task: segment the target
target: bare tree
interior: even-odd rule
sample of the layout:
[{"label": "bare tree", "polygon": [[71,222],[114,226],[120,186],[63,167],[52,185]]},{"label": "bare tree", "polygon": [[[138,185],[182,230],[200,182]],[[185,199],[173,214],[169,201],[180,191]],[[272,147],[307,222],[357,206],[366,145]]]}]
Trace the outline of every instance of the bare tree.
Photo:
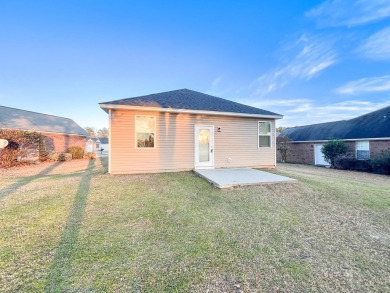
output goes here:
[{"label": "bare tree", "polygon": [[287,162],[287,159],[288,151],[290,147],[291,140],[286,136],[278,136],[276,139],[277,146],[277,150],[278,150],[281,156],[281,161],[283,162]]},{"label": "bare tree", "polygon": [[286,128],[287,130],[287,127],[281,126],[280,126],[276,128],[276,131],[280,133],[284,131]]},{"label": "bare tree", "polygon": [[109,137],[109,132],[108,128],[105,127],[100,129],[97,132],[97,137]]},{"label": "bare tree", "polygon": [[96,136],[97,131],[95,127],[91,127],[87,126],[88,127],[85,127],[86,132],[87,132],[89,137],[93,138],[97,137]]}]

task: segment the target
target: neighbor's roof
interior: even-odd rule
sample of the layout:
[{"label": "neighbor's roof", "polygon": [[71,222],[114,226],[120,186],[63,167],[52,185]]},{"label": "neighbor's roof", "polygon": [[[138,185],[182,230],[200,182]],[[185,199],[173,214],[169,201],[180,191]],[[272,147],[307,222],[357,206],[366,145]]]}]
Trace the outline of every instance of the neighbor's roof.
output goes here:
[{"label": "neighbor's roof", "polygon": [[107,137],[103,137],[95,138],[88,137],[88,139],[93,140],[91,141],[97,142],[97,140],[99,140],[101,144],[108,144],[108,139]]},{"label": "neighbor's roof", "polygon": [[148,108],[148,110],[171,112],[179,112],[198,113],[226,115],[235,116],[250,116],[259,117],[282,118],[282,115],[261,109],[242,104],[210,95],[187,89],[182,89],[165,92],[130,98],[100,103],[101,108],[106,109],[104,110],[119,108],[137,109]]},{"label": "neighbor's roof", "polygon": [[333,139],[355,139],[378,138],[390,138],[390,106],[349,120],[347,120],[317,124],[296,127],[288,128],[281,133],[281,135],[286,136],[293,141],[319,141]]},{"label": "neighbor's roof", "polygon": [[39,113],[18,109],[2,106],[0,106],[0,128],[9,129],[15,129],[51,133],[69,134],[86,136],[87,135],[86,131],[71,119],[50,115]]}]

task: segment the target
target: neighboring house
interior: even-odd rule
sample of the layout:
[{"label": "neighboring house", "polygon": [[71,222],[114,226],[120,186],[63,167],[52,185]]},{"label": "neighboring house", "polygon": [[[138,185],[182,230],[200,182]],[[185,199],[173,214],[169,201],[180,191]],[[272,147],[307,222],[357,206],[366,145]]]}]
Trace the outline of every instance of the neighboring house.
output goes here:
[{"label": "neighboring house", "polygon": [[100,107],[109,114],[109,145],[109,173],[116,174],[158,172],[189,170],[196,168],[260,167],[274,167],[276,163],[275,128],[275,120],[283,117],[278,114],[187,89],[172,91],[125,99],[108,102],[100,103]]},{"label": "neighboring house", "polygon": [[347,120],[325,123],[303,126],[288,128],[281,133],[282,136],[287,136],[292,142],[288,152],[287,161],[291,163],[297,163],[321,165],[330,165],[325,160],[321,149],[324,143],[331,139],[340,139],[344,141],[349,148],[348,156],[363,160],[369,159],[383,150],[390,149],[390,106],[349,120]]},{"label": "neighboring house", "polygon": [[80,146],[85,148],[86,138],[87,134],[86,131],[71,119],[23,110],[2,106],[0,106],[0,129],[13,129],[38,132],[45,136],[45,146],[47,151],[65,152],[71,146]]},{"label": "neighboring house", "polygon": [[109,148],[109,144],[108,139],[109,138],[103,137],[99,138],[90,138],[87,140],[86,147],[86,151],[89,152],[94,152],[101,151],[102,148],[104,152],[108,152]]}]

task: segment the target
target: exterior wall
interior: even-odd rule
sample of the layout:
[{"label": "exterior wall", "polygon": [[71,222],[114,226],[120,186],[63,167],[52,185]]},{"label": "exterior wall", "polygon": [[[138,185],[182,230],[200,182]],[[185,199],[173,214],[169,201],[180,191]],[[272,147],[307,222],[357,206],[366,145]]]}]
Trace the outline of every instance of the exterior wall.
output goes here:
[{"label": "exterior wall", "polygon": [[370,141],[370,156],[371,158],[378,154],[383,150],[387,150],[390,149],[390,140],[377,140],[373,141],[374,140]]},{"label": "exterior wall", "polygon": [[[287,153],[287,163],[294,163],[307,164],[314,165],[315,161],[314,154],[314,144],[312,143],[291,143],[289,149]],[[277,158],[279,161],[280,159],[280,155],[278,151]]]},{"label": "exterior wall", "polygon": [[[215,168],[234,167],[275,167],[275,119],[266,119],[203,115],[151,112],[124,110],[111,110],[110,133],[110,173],[117,174],[160,172],[190,170],[194,169],[194,131],[195,125],[214,125],[214,160]],[[155,139],[156,149],[136,149],[135,144],[135,115],[145,115],[156,116],[156,135]],[[258,121],[272,121],[272,148],[258,148]],[[219,126],[222,132],[216,131]]]},{"label": "exterior wall", "polygon": [[[296,163],[313,165],[315,164],[314,151],[314,146],[317,142],[308,142],[304,143],[291,143],[290,148],[288,152],[287,159],[287,163]],[[383,150],[390,149],[390,140],[370,140],[370,156],[371,158],[378,154]],[[355,147],[356,141],[345,141],[346,146],[347,144],[348,150],[346,156],[350,158],[355,158],[356,156],[355,152],[356,148]],[[280,154],[281,153],[277,152],[277,160],[280,161],[281,159]]]},{"label": "exterior wall", "polygon": [[86,141],[86,137],[84,136],[72,135],[58,134],[46,133],[41,133],[46,137],[45,140],[45,146],[47,151],[66,152],[69,147],[72,146],[79,146],[83,148],[85,151]]}]

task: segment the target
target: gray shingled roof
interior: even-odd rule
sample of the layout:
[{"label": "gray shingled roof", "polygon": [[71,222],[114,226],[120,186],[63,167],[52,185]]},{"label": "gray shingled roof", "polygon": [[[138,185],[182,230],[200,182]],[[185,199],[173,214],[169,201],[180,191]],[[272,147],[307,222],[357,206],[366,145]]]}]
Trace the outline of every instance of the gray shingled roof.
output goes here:
[{"label": "gray shingled roof", "polygon": [[98,140],[99,140],[101,144],[108,144],[108,139],[107,137],[93,138],[89,138],[91,137],[87,138],[90,139],[95,142]]},{"label": "gray shingled roof", "polygon": [[249,106],[228,100],[202,93],[187,89],[177,90],[159,93],[136,97],[112,101],[100,103],[101,107],[104,108],[104,105],[116,105],[137,106],[148,107],[165,108],[204,111],[228,112],[233,113],[273,116],[282,116],[282,115],[261,109]]},{"label": "gray shingled roof", "polygon": [[377,138],[390,138],[390,106],[349,120],[347,120],[317,124],[296,127],[288,128],[281,133],[281,135],[289,137],[293,141],[313,141],[335,139],[354,139]]},{"label": "gray shingled roof", "polygon": [[86,131],[71,119],[50,115],[39,113],[18,109],[2,106],[0,106],[0,128],[11,129],[30,130],[28,131],[46,132],[68,134],[73,134],[78,135],[87,136]]}]

